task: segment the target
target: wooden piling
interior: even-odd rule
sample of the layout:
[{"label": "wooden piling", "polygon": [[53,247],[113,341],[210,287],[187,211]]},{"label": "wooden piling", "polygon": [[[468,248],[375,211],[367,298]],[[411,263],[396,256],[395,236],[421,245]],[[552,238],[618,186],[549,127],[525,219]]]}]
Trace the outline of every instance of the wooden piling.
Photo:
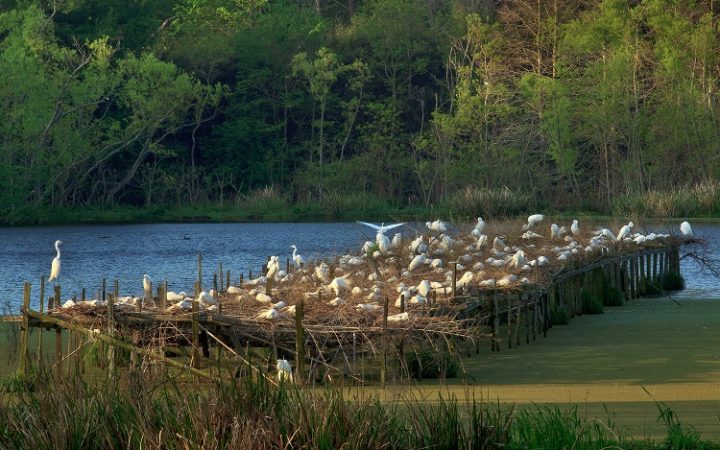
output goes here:
[{"label": "wooden piling", "polygon": [[[198,282],[201,290],[202,288],[202,253],[198,253],[197,264],[198,271],[197,284]],[[197,294],[196,297],[197,299]]]},{"label": "wooden piling", "polygon": [[165,284],[160,282],[157,288],[157,303],[159,308],[163,310],[166,308],[166,295],[164,290]]},{"label": "wooden piling", "polygon": [[145,292],[145,297],[142,303],[143,304],[140,308],[141,311],[143,306],[151,305],[152,301],[153,303],[153,298],[152,294],[153,292],[153,288],[152,281],[150,281],[149,286],[149,287]]},{"label": "wooden piling", "polygon": [[102,280],[102,297],[97,300],[107,301],[106,300],[106,280],[104,277]]},{"label": "wooden piling", "polygon": [[227,270],[226,273],[226,279],[225,288],[226,292],[227,290],[230,286],[230,282],[231,278],[230,270]]},{"label": "wooden piling", "polygon": [[380,376],[381,380],[381,385],[384,389],[386,381],[387,357],[388,338],[387,333],[388,314],[389,306],[389,300],[386,296],[384,301],[383,318],[383,350],[381,364],[381,371]]},{"label": "wooden piling", "polygon": [[[43,365],[43,341],[44,329],[40,328],[39,332],[38,341],[38,348],[37,352],[38,358],[38,365],[41,369]],[[45,292],[45,276],[43,275],[40,279],[39,310],[41,314],[44,313],[44,309],[45,299],[44,300]]]},{"label": "wooden piling", "polygon": [[451,288],[452,298],[454,299],[456,296],[456,292],[457,272],[457,262],[451,262],[452,266],[452,275]]},{"label": "wooden piling", "polygon": [[[61,377],[63,372],[62,367],[62,330],[57,327],[55,337],[55,350],[56,372],[57,376]],[[54,307],[59,309],[61,300],[61,285],[54,285]]]},{"label": "wooden piling", "polygon": [[[119,282],[116,278],[114,289],[114,295],[109,298],[107,302],[108,326],[107,333],[110,338],[114,338],[115,332],[114,309],[114,301],[118,298],[119,292]],[[114,346],[110,345],[108,348],[108,377],[112,380],[115,376],[116,364],[115,351]]]},{"label": "wooden piling", "polygon": [[507,301],[508,307],[507,316],[508,338],[508,348],[512,348],[512,313],[513,315],[512,308],[512,297],[511,295],[507,295]]},{"label": "wooden piling", "polygon": [[644,255],[640,254],[638,258],[639,266],[639,282],[638,295],[641,296],[646,294],[646,277]]},{"label": "wooden piling", "polygon": [[22,319],[20,331],[19,354],[19,363],[18,372],[23,375],[26,375],[28,371],[27,356],[28,352],[29,330],[28,312],[30,308],[30,291],[31,286],[29,282],[25,282],[23,288],[23,294]]},{"label": "wooden piling", "polygon": [[653,252],[652,255],[652,280],[654,284],[657,284],[658,280],[658,256],[657,252]]},{"label": "wooden piling", "polygon": [[225,292],[223,291],[228,288],[226,285],[224,290],[223,287],[223,273],[224,275],[222,262],[221,261],[217,264],[219,265],[218,271],[219,283],[219,290],[216,292]]},{"label": "wooden piling", "polygon": [[212,288],[215,293],[216,297],[217,295],[217,293],[220,292],[218,288],[219,286],[218,281],[218,277],[217,273],[213,273],[213,275]]},{"label": "wooden piling", "polygon": [[200,341],[199,336],[200,332],[199,319],[199,311],[198,298],[201,287],[200,281],[197,281],[195,287],[196,295],[192,302],[192,343],[193,349],[191,367],[197,368],[199,360],[199,349]]},{"label": "wooden piling", "polygon": [[498,352],[500,351],[499,338],[499,328],[500,314],[498,300],[497,289],[493,289],[492,295],[493,309],[493,326],[492,349]]},{"label": "wooden piling", "polygon": [[304,302],[302,298],[296,306],[295,315],[296,334],[295,335],[296,365],[296,369],[295,380],[297,384],[302,386],[304,383],[304,358],[305,354],[304,341],[304,330],[303,326],[304,312]]}]

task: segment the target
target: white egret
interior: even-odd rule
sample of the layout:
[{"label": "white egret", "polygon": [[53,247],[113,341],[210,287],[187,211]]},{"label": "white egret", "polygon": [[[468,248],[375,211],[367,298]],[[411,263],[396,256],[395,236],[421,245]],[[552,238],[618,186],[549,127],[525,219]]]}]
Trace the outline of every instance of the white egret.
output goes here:
[{"label": "white egret", "polygon": [[295,244],[293,244],[290,246],[293,250],[292,258],[296,268],[300,268],[304,261],[303,257],[299,254],[297,254],[297,248]]},{"label": "white egret", "polygon": [[523,230],[528,230],[532,228],[535,225],[540,222],[544,219],[544,215],[542,214],[534,214],[529,216],[527,220],[527,224],[523,225]]},{"label": "white egret", "polygon": [[525,265],[527,261],[525,254],[522,250],[518,250],[510,259],[508,263],[508,265],[517,269]]},{"label": "white egret", "polygon": [[143,288],[145,293],[149,293],[151,294],[152,285],[152,281],[148,274],[144,274],[143,279]]},{"label": "white egret", "polygon": [[329,285],[330,288],[334,291],[336,296],[340,296],[343,292],[349,288],[349,284],[346,278],[342,277],[335,277]]},{"label": "white egret", "polygon": [[495,237],[493,241],[493,248],[498,251],[501,252],[505,250],[506,245],[504,241],[498,237]]},{"label": "white egret", "polygon": [[355,308],[359,311],[372,311],[377,310],[381,308],[381,306],[376,303],[361,303],[355,306]]},{"label": "white egret", "polygon": [[366,222],[358,221],[357,223],[367,226],[373,229],[377,230],[376,239],[376,243],[381,253],[387,253],[390,249],[390,240],[385,234],[386,231],[399,227],[404,225],[404,223],[397,223],[388,225],[386,226],[383,222],[379,225],[374,224]]},{"label": "white egret", "polygon": [[277,359],[277,376],[278,382],[282,382],[286,381],[292,382],[293,380],[292,369],[290,363],[285,359]]},{"label": "white egret", "polygon": [[402,234],[400,233],[396,233],[393,238],[391,242],[391,247],[395,249],[396,248],[400,248],[402,245]]},{"label": "white egret", "polygon": [[631,221],[626,225],[625,225],[620,229],[618,234],[616,238],[617,241],[621,241],[630,236],[631,231],[632,233],[632,228],[634,225],[632,221]]},{"label": "white egret", "polygon": [[689,222],[685,221],[683,221],[680,226],[680,230],[684,236],[692,236],[693,232]]},{"label": "white egret", "polygon": [[275,275],[277,275],[277,274],[279,270],[279,257],[277,256],[271,256],[266,266],[267,269],[266,276],[267,279],[274,279]]},{"label": "white egret", "polygon": [[58,278],[60,274],[61,266],[61,253],[59,247],[63,242],[58,239],[55,243],[55,248],[57,252],[56,257],[52,260],[51,271],[50,278],[49,276],[48,283]]},{"label": "white egret", "polygon": [[477,221],[477,223],[471,233],[472,235],[476,237],[480,237],[482,234],[486,224],[482,218],[478,216]]},{"label": "white egret", "polygon": [[409,320],[409,316],[408,312],[397,314],[388,316],[387,319],[388,322],[400,322],[407,321]]},{"label": "white egret", "polygon": [[203,291],[198,295],[198,300],[202,303],[208,305],[213,305],[217,304],[217,300],[211,295],[208,293],[204,291]]},{"label": "white egret", "polygon": [[448,229],[447,228],[446,224],[439,219],[435,220],[437,221],[431,222],[426,222],[426,225],[430,230],[435,231],[444,232]]},{"label": "white egret", "polygon": [[575,220],[573,220],[571,227],[571,231],[573,235],[578,236],[580,232],[579,222],[576,218]]},{"label": "white egret", "polygon": [[411,272],[421,265],[425,263],[426,261],[426,256],[423,254],[419,254],[421,255],[416,255],[410,263],[408,267],[408,271]]}]

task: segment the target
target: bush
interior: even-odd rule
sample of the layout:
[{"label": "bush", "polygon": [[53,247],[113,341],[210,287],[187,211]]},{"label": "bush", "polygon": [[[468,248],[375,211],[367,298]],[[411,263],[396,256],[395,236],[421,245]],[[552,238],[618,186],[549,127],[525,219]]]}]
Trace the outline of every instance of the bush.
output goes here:
[{"label": "bush", "polygon": [[675,291],[684,289],[685,285],[684,278],[679,274],[672,273],[668,273],[663,275],[660,279],[659,283],[663,290],[668,291]]},{"label": "bush", "polygon": [[551,323],[554,325],[568,325],[570,317],[564,305],[559,305],[551,310],[550,315]]},{"label": "bush", "polygon": [[429,378],[433,379],[442,378],[456,378],[459,372],[459,365],[457,359],[450,354],[431,351],[422,351],[409,354],[406,358],[407,365],[412,376],[416,378]]},{"label": "bush", "polygon": [[583,287],[581,290],[581,309],[583,314],[603,314],[603,302],[595,296],[588,290]]},{"label": "bush", "polygon": [[602,302],[604,306],[622,306],[624,301],[624,297],[622,292],[617,288],[606,283],[605,282],[603,290],[603,302]]}]

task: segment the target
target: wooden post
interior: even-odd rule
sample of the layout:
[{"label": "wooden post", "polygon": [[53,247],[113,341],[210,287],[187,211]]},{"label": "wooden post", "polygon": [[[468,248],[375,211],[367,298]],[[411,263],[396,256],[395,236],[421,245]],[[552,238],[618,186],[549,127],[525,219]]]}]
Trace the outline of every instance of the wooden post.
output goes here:
[{"label": "wooden post", "polygon": [[215,295],[216,297],[219,291],[218,286],[218,277],[217,273],[213,273],[213,275],[212,288],[215,293]]},{"label": "wooden post", "polygon": [[633,256],[628,259],[628,263],[630,271],[630,294],[631,298],[637,298],[637,269],[636,258]]},{"label": "wooden post", "polygon": [[[222,263],[220,260],[219,265],[218,273],[219,281],[219,291],[217,292],[224,292],[223,285],[223,273],[224,275]],[[225,289],[227,289],[227,286],[225,286]]]},{"label": "wooden post", "polygon": [[231,277],[230,270],[227,270],[226,273],[226,279],[225,288],[226,292],[227,290],[230,286],[230,281]]},{"label": "wooden post", "polygon": [[158,287],[157,288],[157,293],[158,305],[161,310],[164,310],[166,307],[166,296],[164,290],[164,283],[159,283]]},{"label": "wooden post", "polygon": [[646,281],[645,279],[646,277],[644,259],[644,255],[641,254],[639,257],[639,284],[638,295],[641,296],[646,293]]},{"label": "wooden post", "polygon": [[199,323],[199,317],[198,298],[200,291],[200,282],[198,281],[195,286],[196,295],[192,303],[192,342],[193,350],[192,355],[192,360],[191,367],[197,368],[199,360],[199,347],[200,343],[199,336],[200,332]]},{"label": "wooden post", "polygon": [[105,301],[106,299],[106,280],[104,277],[102,280],[102,298],[98,299],[99,300]]},{"label": "wooden post", "polygon": [[[202,286],[202,253],[198,253],[198,257],[197,262],[198,266],[198,274],[197,283],[199,283],[200,287],[201,290]],[[200,292],[199,290],[198,293]],[[197,294],[196,297],[197,299]]]},{"label": "wooden post", "polygon": [[286,258],[286,274],[290,274],[290,257]]},{"label": "wooden post", "polygon": [[24,289],[22,313],[21,332],[19,346],[19,365],[18,369],[19,373],[26,375],[28,370],[27,359],[29,332],[29,326],[28,311],[30,307],[30,296],[31,286],[29,282],[24,282]]},{"label": "wooden post", "polygon": [[452,271],[452,277],[451,288],[452,298],[454,299],[456,295],[456,291],[457,271],[457,262],[451,262],[452,266],[453,266]]},{"label": "wooden post", "polygon": [[508,336],[508,348],[512,348],[512,313],[513,315],[512,308],[512,297],[511,295],[507,295],[508,312],[507,313]]},{"label": "wooden post", "polygon": [[304,383],[304,358],[305,354],[304,343],[304,329],[302,324],[304,317],[304,302],[302,298],[296,306],[295,315],[296,334],[295,338],[296,364],[296,370],[295,379],[296,383],[302,386]]},{"label": "wooden post", "polygon": [[499,337],[499,328],[500,314],[498,300],[497,289],[493,289],[492,293],[493,311],[493,330],[492,347],[495,351],[500,352]]},{"label": "wooden post", "polygon": [[[114,338],[115,331],[114,312],[114,303],[115,299],[119,298],[119,282],[116,278],[114,288],[114,295],[109,298],[107,302],[108,323],[108,327],[107,331],[110,338]],[[110,345],[108,347],[108,377],[113,380],[115,376],[116,363],[115,352],[114,346]]]},{"label": "wooden post", "polygon": [[[61,377],[63,372],[62,367],[62,329],[57,327],[55,337],[55,346],[56,368],[58,377]],[[61,285],[54,285],[54,307],[59,309],[61,300]]]},{"label": "wooden post", "polygon": [[[646,282],[648,286],[652,280],[652,265],[651,256],[652,255],[648,254],[645,257],[646,265],[646,269],[645,276],[647,281]],[[646,293],[647,295],[647,290]]]},{"label": "wooden post", "polygon": [[383,315],[383,349],[381,365],[381,371],[380,375],[381,381],[381,385],[384,389],[386,381],[387,355],[388,340],[387,333],[388,314],[389,306],[389,302],[388,297],[385,297]]},{"label": "wooden post", "polygon": [[150,281],[149,286],[150,284],[149,288],[145,293],[145,297],[143,302],[141,302],[145,305],[151,305],[151,304],[153,300],[152,294],[153,292],[152,281]]},{"label": "wooden post", "polygon": [[[43,364],[43,341],[44,329],[40,327],[39,331],[38,342],[38,363],[40,369]],[[44,313],[44,306],[45,302],[44,298],[45,294],[45,276],[43,275],[40,279],[40,295],[39,310],[41,314]]]},{"label": "wooden post", "polygon": [[400,312],[403,313],[405,312],[405,295],[403,294],[401,294],[400,299]]},{"label": "wooden post", "polygon": [[658,278],[658,256],[657,252],[653,252],[652,255],[652,280],[654,284],[657,284]]}]

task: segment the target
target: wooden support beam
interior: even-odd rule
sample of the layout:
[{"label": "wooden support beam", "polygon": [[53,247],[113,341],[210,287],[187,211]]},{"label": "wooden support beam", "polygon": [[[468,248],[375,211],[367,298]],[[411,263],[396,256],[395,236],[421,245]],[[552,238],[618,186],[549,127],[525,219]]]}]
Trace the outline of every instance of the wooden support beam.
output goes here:
[{"label": "wooden support beam", "polygon": [[28,312],[30,309],[30,297],[31,287],[30,283],[25,282],[23,288],[23,295],[22,318],[21,326],[20,330],[21,332],[19,344],[19,361],[18,372],[21,374],[26,375],[28,371],[28,363],[27,359],[28,349],[29,333]]}]

